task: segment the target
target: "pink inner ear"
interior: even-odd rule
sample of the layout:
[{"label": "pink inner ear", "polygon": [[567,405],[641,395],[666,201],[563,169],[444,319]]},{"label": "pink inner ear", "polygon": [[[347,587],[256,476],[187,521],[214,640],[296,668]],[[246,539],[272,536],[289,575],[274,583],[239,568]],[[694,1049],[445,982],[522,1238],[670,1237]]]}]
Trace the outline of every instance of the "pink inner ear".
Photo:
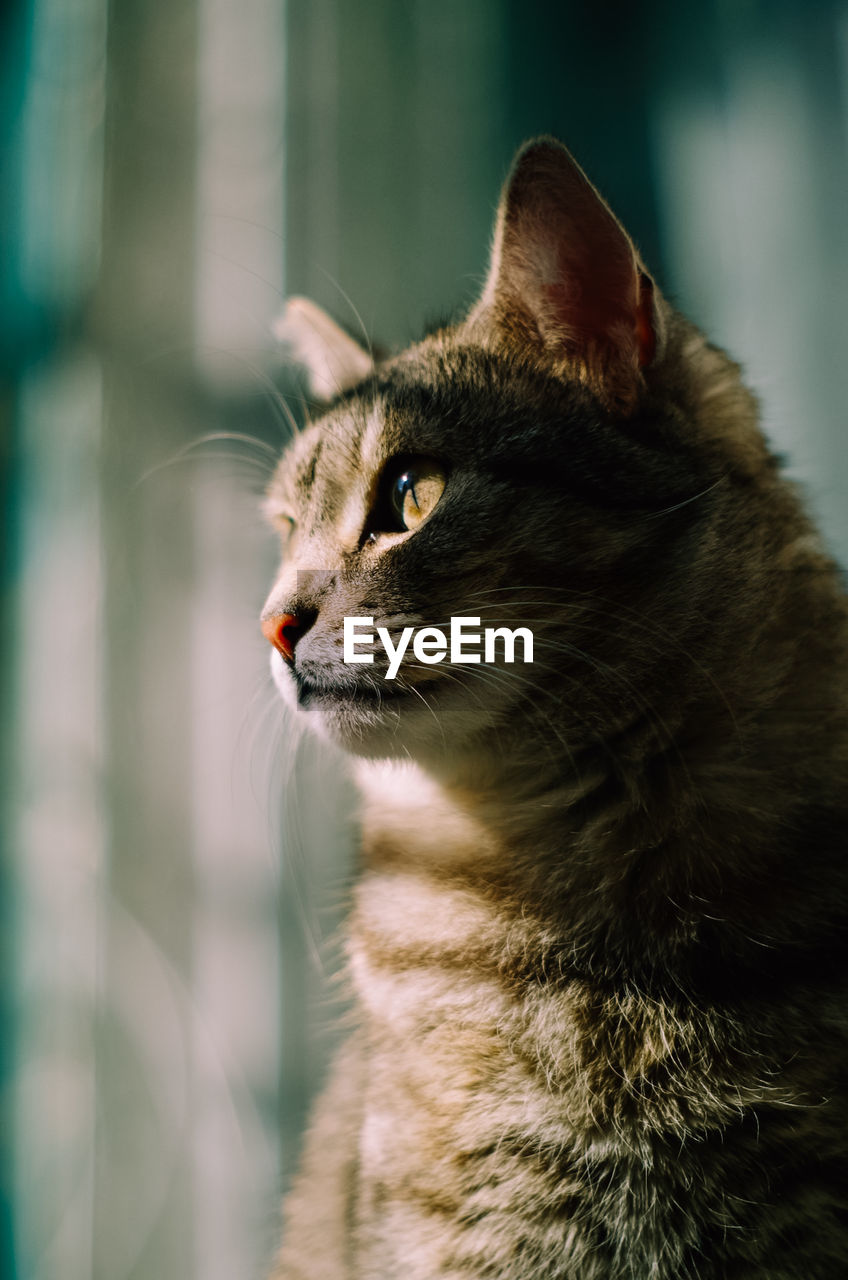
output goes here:
[{"label": "pink inner ear", "polygon": [[651,363],[656,349],[652,282],[639,268],[632,242],[567,151],[553,140],[531,144],[518,159],[504,199],[502,241],[495,292],[501,297],[507,317],[512,304],[530,317],[546,348],[556,357],[578,360],[599,381],[620,384]]}]

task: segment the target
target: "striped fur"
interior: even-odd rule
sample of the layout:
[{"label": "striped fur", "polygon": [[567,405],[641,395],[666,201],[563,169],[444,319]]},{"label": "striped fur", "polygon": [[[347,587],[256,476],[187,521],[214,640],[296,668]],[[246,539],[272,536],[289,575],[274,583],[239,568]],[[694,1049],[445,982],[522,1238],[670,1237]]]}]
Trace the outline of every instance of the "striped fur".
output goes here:
[{"label": "striped fur", "polygon": [[[501,203],[490,280],[472,315],[347,386],[287,452],[268,497],[271,510],[293,524],[266,611],[309,618],[291,667],[274,657],[279,688],[315,728],[354,754],[362,795],[362,868],[350,916],[348,961],[358,1020],[319,1103],[290,1200],[275,1280],[835,1280],[848,1266],[848,1040],[846,943],[848,790],[848,608],[840,577],[758,429],[757,408],[734,363],[671,309],[649,282],[629,240],[564,150],[545,139],[522,151]],[[379,668],[346,668],[341,661],[341,618],[366,614],[393,631],[478,613],[487,625],[532,625],[539,659],[531,668],[448,669],[405,662],[391,697]],[[393,458],[424,454],[443,460],[449,482],[431,518],[416,532],[369,535],[384,473]],[[601,264],[614,300],[584,304]]]}]

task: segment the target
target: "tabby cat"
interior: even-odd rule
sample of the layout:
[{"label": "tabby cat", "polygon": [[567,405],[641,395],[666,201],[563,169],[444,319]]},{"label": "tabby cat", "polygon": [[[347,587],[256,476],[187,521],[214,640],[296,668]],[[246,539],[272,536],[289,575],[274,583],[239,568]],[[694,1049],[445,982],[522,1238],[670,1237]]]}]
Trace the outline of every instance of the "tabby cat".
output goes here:
[{"label": "tabby cat", "polygon": [[[553,1277],[571,1280],[833,1280],[848,1273],[848,1080],[845,923],[848,882],[848,608],[840,577],[759,430],[757,405],[734,364],[662,298],[625,232],[568,152],[546,137],[519,151],[499,205],[488,282],[468,317],[378,365],[311,302],[292,300],[280,329],[330,404],[291,444],[270,486],[269,511],[282,530],[283,564],[262,616],[280,693],[314,728],[354,755],[362,796],[361,866],[349,923],[349,973],[359,1016],[318,1105],[286,1213],[278,1280],[414,1280]],[[482,627],[530,628],[534,661],[424,662],[407,653],[393,682],[381,646],[370,664],[343,661],[343,618],[370,617],[395,640],[404,627],[449,626],[452,616],[475,617]]]}]

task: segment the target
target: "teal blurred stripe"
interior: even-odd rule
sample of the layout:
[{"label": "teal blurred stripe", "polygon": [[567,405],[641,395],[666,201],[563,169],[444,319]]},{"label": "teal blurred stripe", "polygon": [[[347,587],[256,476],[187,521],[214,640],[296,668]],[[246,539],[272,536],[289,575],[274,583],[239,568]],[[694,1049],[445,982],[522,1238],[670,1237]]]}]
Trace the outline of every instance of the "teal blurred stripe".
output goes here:
[{"label": "teal blurred stripe", "polygon": [[20,216],[23,173],[21,121],[30,66],[33,4],[10,0],[0,13],[0,523],[0,723],[5,729],[0,735],[0,1278],[14,1280],[19,1274],[14,1239],[13,1090],[15,1058],[15,941],[17,924],[10,843],[10,780],[13,775],[13,740],[5,727],[11,723],[14,662],[11,642],[12,620],[12,584],[15,578],[18,517],[16,402],[15,370],[35,354],[45,341],[46,327],[37,304],[23,293],[20,265]]},{"label": "teal blurred stripe", "polygon": [[[46,327],[40,306],[24,291],[21,267],[21,218],[24,172],[23,149],[23,123],[25,99],[31,64],[32,38],[35,4],[17,0],[10,0],[0,20],[0,378],[9,377],[12,370],[37,349],[43,340]],[[0,408],[0,427],[6,437],[11,430],[11,408],[5,396]]]}]

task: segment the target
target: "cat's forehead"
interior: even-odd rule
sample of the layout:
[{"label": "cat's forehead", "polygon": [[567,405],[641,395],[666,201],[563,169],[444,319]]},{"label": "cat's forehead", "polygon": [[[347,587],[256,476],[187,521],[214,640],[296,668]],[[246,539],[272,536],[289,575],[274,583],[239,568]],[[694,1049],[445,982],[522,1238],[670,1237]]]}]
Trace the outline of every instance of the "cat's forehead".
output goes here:
[{"label": "cat's forehead", "polygon": [[323,439],[320,424],[316,423],[305,428],[296,435],[286,448],[275,470],[270,487],[271,494],[284,503],[290,504],[295,501],[299,493],[307,491],[313,482],[321,452]]},{"label": "cat's forehead", "polygon": [[280,461],[270,486],[268,506],[272,516],[278,512],[291,516],[310,510],[312,517],[321,519],[337,515],[353,492],[359,495],[360,501],[365,501],[376,473],[391,454],[397,451],[397,431],[391,431],[392,415],[388,413],[382,397],[371,392],[362,396],[351,396],[329,408],[323,416],[303,429],[291,442]]},{"label": "cat's forehead", "polygon": [[552,375],[533,362],[505,353],[443,340],[428,340],[375,370],[360,384],[341,396],[292,443],[280,467],[278,490],[297,506],[308,502],[326,515],[342,507],[355,490],[365,502],[386,462],[399,454],[432,455],[451,468],[529,478],[545,484],[560,482],[565,490],[581,483],[608,495],[610,502],[637,503],[655,494],[691,493],[698,466],[691,455],[691,442],[661,428],[662,413],[655,410],[645,420],[617,421],[582,382]]},{"label": "cat's forehead", "polygon": [[423,430],[431,447],[438,444],[440,432],[447,433],[453,416],[466,416],[474,403],[474,380],[463,376],[462,361],[453,366],[427,342],[377,370],[358,386],[335,399],[318,418],[296,436],[283,455],[274,482],[274,489],[290,498],[310,492],[318,476],[329,477],[371,472],[396,452],[412,447]]},{"label": "cat's forehead", "polygon": [[397,442],[399,437],[397,416],[393,415],[383,396],[370,392],[361,396],[351,396],[332,406],[316,421],[308,425],[292,442],[281,459],[276,478],[281,490],[293,496],[309,494],[319,478],[337,478],[363,472],[378,464]]},{"label": "cat's forehead", "polygon": [[[374,370],[361,384],[336,399],[309,431],[309,455],[320,454],[321,469],[339,460],[367,470],[399,452],[466,451],[482,428],[488,449],[496,445],[497,423],[520,419],[529,432],[536,416],[545,416],[553,398],[557,414],[570,406],[571,394],[562,382],[542,387],[516,362],[503,355],[440,337],[422,342]],[[584,389],[576,386],[574,393],[581,403],[586,400]]]}]

